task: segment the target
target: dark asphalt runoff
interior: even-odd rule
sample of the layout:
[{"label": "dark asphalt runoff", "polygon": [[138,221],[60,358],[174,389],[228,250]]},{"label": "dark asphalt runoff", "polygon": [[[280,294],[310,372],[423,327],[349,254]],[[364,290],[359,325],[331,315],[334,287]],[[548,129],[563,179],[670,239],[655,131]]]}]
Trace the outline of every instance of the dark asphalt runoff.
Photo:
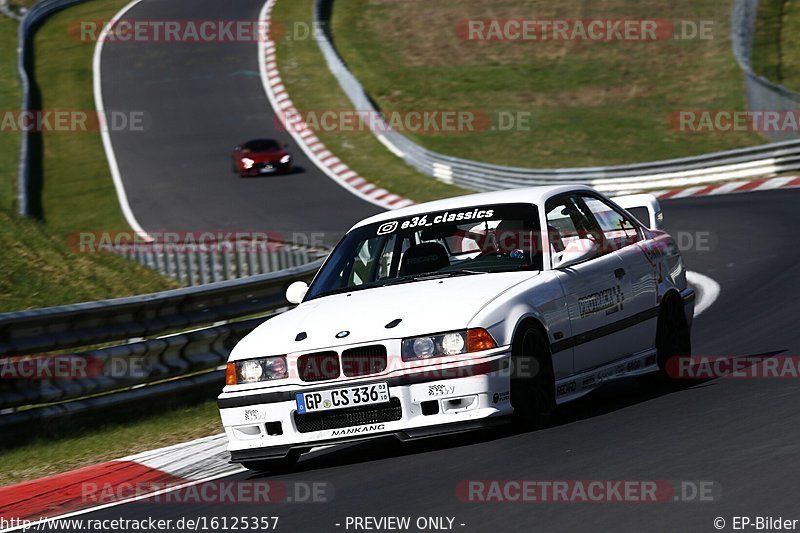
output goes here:
[{"label": "dark asphalt runoff", "polygon": [[[229,479],[322,482],[333,488],[332,502],[311,504],[178,504],[139,502],[83,514],[83,518],[116,519],[278,516],[280,532],[355,531],[345,527],[347,517],[410,517],[454,517],[454,530],[467,532],[564,531],[715,531],[714,518],[722,517],[731,531],[734,516],[800,518],[800,386],[797,380],[745,380],[717,379],[677,390],[645,385],[633,379],[613,384],[561,409],[553,427],[523,434],[501,429],[409,444],[386,440],[356,445],[302,460],[294,473],[269,475],[238,474]],[[301,171],[290,176],[241,179],[231,174],[229,152],[234,145],[251,137],[272,136],[291,144],[289,136],[274,132],[273,117],[259,79],[255,44],[110,44],[103,51],[103,88],[107,109],[145,110],[153,121],[147,133],[114,133],[113,141],[133,210],[147,230],[191,230],[224,229],[286,232],[325,232],[331,242],[354,221],[380,210],[350,195],[318,171],[297,149],[294,153]],[[721,298],[694,323],[695,355],[800,355],[800,250],[800,191],[777,191],[663,202],[668,228],[683,240],[687,268],[714,278],[722,286]],[[665,480],[715,483],[717,501],[701,503],[464,503],[455,491],[462,480]],[[256,19],[263,0],[162,0],[142,2],[129,13],[129,19]]]},{"label": "dark asphalt runoff", "polygon": [[[107,518],[279,516],[278,532],[345,531],[347,516],[455,517],[454,531],[475,532],[717,531],[712,523],[718,516],[727,522],[724,530],[731,531],[733,516],[800,518],[797,487],[800,482],[800,385],[796,379],[769,380],[718,379],[675,390],[646,386],[632,379],[604,387],[580,401],[561,407],[553,427],[521,434],[502,429],[403,445],[391,440],[361,444],[301,461],[294,473],[269,475],[239,474],[230,479],[328,483],[334,490],[331,503],[303,504],[178,504],[139,502],[86,514],[84,518]],[[692,245],[688,236],[700,236],[702,249],[683,250],[688,268],[716,279],[723,289],[718,301],[694,322],[694,355],[800,355],[798,328],[800,285],[800,252],[796,243],[800,221],[800,192],[787,190],[663,202],[668,230],[685,238],[684,246]],[[464,503],[458,499],[456,489],[461,480],[656,480],[713,482],[718,501],[701,503]]]},{"label": "dark asphalt runoff", "polygon": [[[161,43],[108,41],[104,45],[101,65],[103,98],[107,111],[145,112],[146,131],[121,131],[110,134],[132,211],[146,231],[210,231],[277,232],[290,241],[295,234],[300,242],[312,233],[315,240],[322,234],[327,244],[334,244],[354,222],[383,210],[347,192],[313,165],[288,133],[277,131],[275,119],[260,78],[256,43]],[[257,21],[263,0],[151,0],[140,3],[127,13],[123,20],[220,20]],[[231,151],[237,144],[259,137],[275,138],[290,145],[297,171],[289,175],[241,178],[232,173]]]}]

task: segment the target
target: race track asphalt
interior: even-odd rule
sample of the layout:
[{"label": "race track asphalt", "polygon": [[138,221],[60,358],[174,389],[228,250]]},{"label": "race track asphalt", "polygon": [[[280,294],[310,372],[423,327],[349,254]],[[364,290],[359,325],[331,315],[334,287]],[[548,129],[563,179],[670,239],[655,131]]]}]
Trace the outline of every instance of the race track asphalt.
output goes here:
[{"label": "race track asphalt", "polygon": [[[328,504],[178,504],[138,502],[84,514],[91,519],[262,516],[280,516],[278,532],[344,531],[346,516],[454,516],[456,532],[558,531],[714,531],[714,517],[724,517],[729,530],[733,515],[800,517],[797,501],[800,466],[800,389],[797,380],[743,380],[717,379],[677,390],[647,386],[633,379],[611,384],[573,404],[561,407],[553,427],[524,434],[502,429],[406,444],[385,440],[351,446],[301,461],[294,473],[269,475],[237,474],[230,479],[323,482],[334,488],[334,499]],[[102,59],[104,95],[107,109],[145,110],[153,121],[147,133],[115,133],[112,137],[133,211],[147,230],[235,230],[324,233],[330,244],[353,222],[380,209],[346,193],[295,150],[301,172],[288,176],[241,180],[230,173],[229,150],[249,137],[273,136],[290,143],[292,139],[273,130],[273,117],[258,76],[254,44],[107,44]],[[800,191],[778,191],[664,201],[667,228],[682,241],[687,268],[715,279],[723,288],[718,301],[694,322],[695,355],[800,355],[800,252],[796,243],[800,226]],[[463,503],[455,496],[458,482],[473,479],[714,481],[722,497],[713,503],[521,504]],[[174,19],[256,19],[262,0],[162,0],[139,3],[126,18]]]},{"label": "race track asphalt", "polygon": [[[500,429],[403,445],[390,440],[361,444],[301,461],[296,472],[279,475],[238,474],[230,480],[271,480],[285,482],[325,482],[335,490],[331,503],[303,504],[190,504],[138,502],[85,514],[83,518],[168,518],[272,515],[280,517],[279,532],[344,531],[346,516],[455,516],[456,531],[472,532],[557,531],[715,531],[712,521],[718,516],[726,519],[729,531],[732,515],[800,517],[797,500],[800,465],[800,388],[796,379],[749,380],[717,379],[678,390],[648,387],[632,379],[606,386],[575,403],[561,407],[554,427],[526,433]],[[723,289],[718,301],[694,322],[694,355],[800,354],[797,320],[800,315],[800,253],[795,243],[800,220],[800,191],[777,191],[663,202],[668,229],[690,246],[688,234],[701,237],[701,246],[683,250],[688,268],[716,279]],[[457,498],[456,487],[461,480],[639,480],[712,481],[718,488],[719,501],[703,503],[464,503]]]},{"label": "race track asphalt", "polygon": [[[327,244],[334,244],[354,222],[383,210],[352,195],[316,168],[299,148],[289,134],[278,130],[259,75],[256,42],[181,43],[167,42],[105,42],[101,60],[103,100],[108,111],[145,112],[145,131],[112,131],[111,138],[131,208],[139,223],[148,231],[209,231],[276,232],[288,241],[322,237]],[[122,20],[216,20],[257,21],[262,0],[163,0],[142,2],[131,9]],[[290,145],[297,171],[289,175],[240,178],[232,173],[230,153],[234,147],[250,138],[271,137]]]}]

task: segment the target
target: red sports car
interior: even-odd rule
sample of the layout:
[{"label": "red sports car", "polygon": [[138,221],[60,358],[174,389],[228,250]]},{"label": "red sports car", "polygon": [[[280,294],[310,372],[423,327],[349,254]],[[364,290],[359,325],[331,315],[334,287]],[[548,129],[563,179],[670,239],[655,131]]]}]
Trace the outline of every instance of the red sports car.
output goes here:
[{"label": "red sports car", "polygon": [[282,145],[273,139],[259,139],[249,141],[235,148],[232,155],[232,164],[233,172],[243,177],[277,173],[289,173],[292,169],[292,155],[286,151],[286,145]]}]

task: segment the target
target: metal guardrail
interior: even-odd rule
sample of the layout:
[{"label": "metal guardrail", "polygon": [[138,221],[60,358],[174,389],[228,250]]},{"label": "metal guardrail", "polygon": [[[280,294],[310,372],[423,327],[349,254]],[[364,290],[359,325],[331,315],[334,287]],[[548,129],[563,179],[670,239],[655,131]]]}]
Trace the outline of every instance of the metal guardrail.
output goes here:
[{"label": "metal guardrail", "polygon": [[[289,305],[284,296],[286,287],[294,281],[311,279],[321,264],[317,262],[300,267],[249,278],[140,296],[27,311],[0,314],[0,402],[0,429],[31,422],[69,417],[107,407],[127,405],[140,401],[151,392],[157,397],[164,394],[187,393],[195,388],[222,387],[223,383],[219,368],[223,365],[236,342],[266,319],[264,314],[277,311]],[[21,361],[66,360],[82,360],[83,370],[64,379],[36,374],[29,376],[19,373]],[[114,372],[114,364],[130,365],[119,375]],[[113,342],[119,344],[99,348],[95,346]],[[86,351],[75,352],[70,350],[89,346]],[[95,371],[86,371],[87,364]]]},{"label": "metal guardrail", "polygon": [[[602,191],[618,193],[642,190],[705,184],[723,180],[765,177],[800,169],[800,141],[790,141],[691,157],[638,164],[598,167],[553,169],[536,169],[501,166],[449,156],[428,150],[378,120],[371,119],[368,123],[376,137],[394,153],[421,172],[448,183],[453,183],[478,190],[493,190],[526,186],[576,182],[591,185]],[[379,111],[360,83],[346,65],[335,49],[330,31],[330,22],[333,0],[315,0],[314,13],[314,26],[320,30],[316,39],[329,68],[352,103],[355,109],[377,115]],[[739,39],[734,41],[739,48],[749,46],[745,40]],[[770,83],[762,78],[750,76],[754,83]],[[737,4],[754,4],[757,0],[736,0]],[[738,33],[745,35],[753,29],[741,28]]]},{"label": "metal guardrail", "polygon": [[189,287],[259,275],[304,265],[325,257],[330,251],[326,248],[312,248],[288,243],[243,241],[239,240],[199,244],[192,246],[187,245],[175,246],[156,243],[148,244],[119,245],[106,248],[106,251],[120,255],[172,278]]},{"label": "metal guardrail", "polygon": [[[745,84],[748,106],[752,110],[789,111],[797,112],[800,108],[800,93],[794,92],[755,73],[752,68],[751,59],[752,44],[758,9],[758,0],[735,0],[731,20],[732,33],[731,37],[733,52],[745,77]],[[779,141],[798,138],[798,132],[768,131],[763,133],[774,141]]]},{"label": "metal guardrail", "polygon": [[[292,281],[311,279],[322,261],[275,273],[155,294],[30,311],[0,314],[0,364],[27,356],[47,359],[80,347],[90,347],[75,357],[106,363],[120,360],[144,362],[138,372],[117,376],[104,373],[73,379],[0,379],[0,429],[71,419],[80,414],[139,405],[145,399],[152,401],[221,386],[220,368],[235,343],[266,318],[246,318],[287,307],[283,291]],[[703,183],[721,179],[768,175],[800,168],[800,140],[693,157],[634,165],[572,169],[530,169],[503,167],[436,154],[421,147],[398,133],[390,132],[378,136],[413,166],[439,179],[485,190],[568,181],[582,181],[607,191],[668,186],[668,182]],[[41,0],[26,15],[20,25],[18,66],[23,87],[23,109],[30,109],[32,87],[28,72],[31,32],[47,15],[84,0]],[[336,52],[327,33],[319,42],[329,66],[358,110],[375,110],[374,105]],[[23,133],[20,167],[20,213],[30,214],[30,158],[28,134]],[[331,0],[316,0],[315,17],[324,29],[330,14]],[[744,2],[752,6],[753,0],[737,0],[737,5]],[[95,346],[115,342],[119,344],[100,348]],[[209,280],[218,267],[210,267]]]},{"label": "metal guardrail", "polygon": [[[221,246],[215,250],[208,250],[198,246],[195,251],[185,246],[180,251],[154,246],[149,249],[143,246],[125,246],[111,247],[107,251],[119,254],[173,278],[182,283],[190,286],[240,278],[278,271],[309,263],[327,254],[327,250],[284,243],[278,243],[262,250],[252,249],[245,252],[236,251],[238,243],[233,243],[229,250]],[[27,111],[40,104],[32,73],[33,59],[32,41],[34,32],[44,19],[58,11],[86,0],[39,0],[25,15],[20,23],[18,41],[18,68],[22,91],[22,110]],[[18,179],[18,209],[21,216],[36,216],[40,211],[39,203],[40,185],[36,181],[39,177],[36,169],[38,155],[32,148],[36,134],[22,130]]]},{"label": "metal guardrail", "polygon": [[9,0],[0,0],[0,15],[19,21],[22,21],[23,16],[13,9],[10,5]]},{"label": "metal guardrail", "polygon": [[[18,55],[17,66],[22,92],[21,111],[30,111],[33,105],[38,105],[38,98],[33,80],[32,67],[33,54],[31,41],[35,30],[45,18],[56,12],[86,0],[40,0],[26,12],[20,24],[18,38]],[[37,185],[32,182],[32,166],[31,133],[23,130],[21,136],[20,155],[18,177],[18,211],[23,216],[33,216],[38,210],[38,194]]]}]

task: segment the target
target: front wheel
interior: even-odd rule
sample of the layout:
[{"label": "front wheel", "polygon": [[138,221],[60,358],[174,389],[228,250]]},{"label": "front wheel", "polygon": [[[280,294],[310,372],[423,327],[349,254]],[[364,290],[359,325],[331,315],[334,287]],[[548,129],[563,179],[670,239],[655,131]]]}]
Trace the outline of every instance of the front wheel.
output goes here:
[{"label": "front wheel", "polygon": [[514,408],[513,421],[524,428],[536,428],[545,426],[553,416],[556,407],[555,394],[555,380],[551,354],[545,337],[534,327],[528,327],[517,336],[512,347],[511,403]]}]

